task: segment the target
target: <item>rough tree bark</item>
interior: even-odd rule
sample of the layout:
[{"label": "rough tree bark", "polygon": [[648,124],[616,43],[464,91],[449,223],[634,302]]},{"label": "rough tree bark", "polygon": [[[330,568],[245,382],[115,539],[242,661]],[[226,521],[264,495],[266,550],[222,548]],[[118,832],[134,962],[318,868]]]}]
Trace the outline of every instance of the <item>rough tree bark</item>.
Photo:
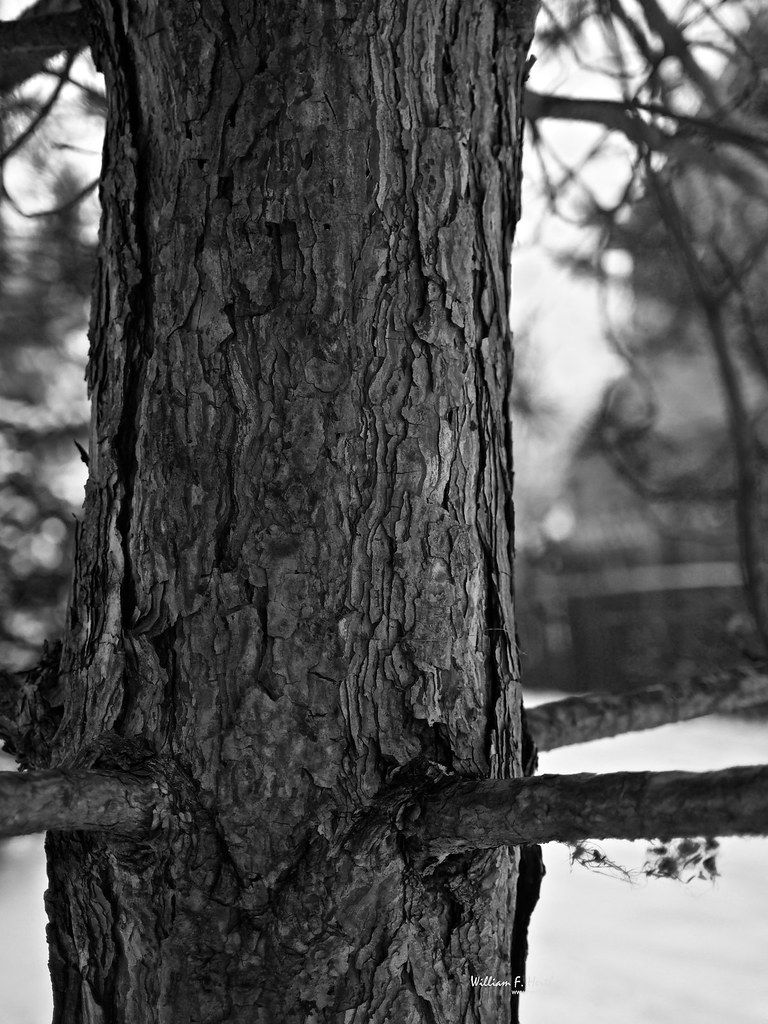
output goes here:
[{"label": "rough tree bark", "polygon": [[102,187],[103,217],[88,376],[93,405],[89,479],[62,661],[63,718],[44,766],[147,774],[186,809],[158,838],[145,841],[90,833],[50,834],[48,911],[56,1022],[404,1022],[511,1020],[517,1013],[508,989],[472,989],[469,973],[515,978],[540,869],[535,853],[526,854],[524,914],[515,912],[519,852],[507,849],[458,854],[415,871],[395,826],[404,784],[411,793],[446,772],[477,779],[522,776],[525,761],[511,588],[512,538],[507,261],[518,208],[522,82],[536,5],[526,0],[377,0],[238,3],[93,1],[88,8],[95,54],[107,80],[109,108]]}]

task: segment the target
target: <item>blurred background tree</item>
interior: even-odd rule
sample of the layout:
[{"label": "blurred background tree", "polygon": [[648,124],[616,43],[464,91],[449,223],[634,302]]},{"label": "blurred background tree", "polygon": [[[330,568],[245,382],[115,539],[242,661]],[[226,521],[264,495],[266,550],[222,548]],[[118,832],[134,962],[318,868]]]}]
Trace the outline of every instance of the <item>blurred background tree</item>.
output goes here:
[{"label": "blurred background tree", "polygon": [[94,183],[88,179],[85,164],[94,160],[93,128],[98,119],[98,89],[74,84],[80,74],[88,81],[96,78],[89,58],[64,56],[18,89],[5,93],[0,111],[0,471],[0,663],[14,670],[36,662],[42,642],[61,633],[71,572],[75,517],[82,505],[89,410],[83,380],[87,343],[87,323],[96,244]]},{"label": "blurred background tree", "polygon": [[[600,393],[567,433],[563,471],[544,497],[523,482],[517,497],[523,520],[519,583],[528,684],[568,689],[622,689],[720,666],[746,656],[763,659],[768,638],[766,411],[768,407],[768,309],[764,286],[768,232],[768,69],[768,16],[757,4],[705,4],[698,0],[662,7],[653,0],[610,0],[548,6],[541,36],[543,48],[579,68],[597,96],[528,95],[543,210],[540,234],[577,279],[600,286],[604,313],[618,295],[619,315],[605,316],[603,335],[618,357],[604,377]],[[553,114],[588,127],[575,155],[542,119]],[[536,446],[535,402],[527,395],[523,423]],[[545,407],[540,418],[562,432],[562,420]],[[571,239],[551,241],[554,223],[563,228]],[[523,464],[538,467],[535,453]]]},{"label": "blurred background tree", "polygon": [[93,244],[85,239],[80,208],[70,202],[83,186],[66,164],[57,170],[51,190],[57,211],[34,220],[25,233],[14,231],[11,217],[0,211],[0,519],[0,662],[15,669],[37,661],[42,641],[61,632],[71,572],[74,515],[82,505],[83,463],[74,442],[87,446],[88,410],[83,387],[83,348],[94,256]]}]

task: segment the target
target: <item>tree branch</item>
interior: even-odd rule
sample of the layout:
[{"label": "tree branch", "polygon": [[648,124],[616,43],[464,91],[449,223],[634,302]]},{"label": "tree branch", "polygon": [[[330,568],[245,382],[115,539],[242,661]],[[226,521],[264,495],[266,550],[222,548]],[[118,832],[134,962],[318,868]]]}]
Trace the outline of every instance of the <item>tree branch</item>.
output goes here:
[{"label": "tree branch", "polygon": [[642,141],[654,150],[667,150],[671,144],[672,136],[642,119],[625,102],[599,99],[578,98],[541,94],[527,87],[524,94],[523,113],[528,120],[535,122],[547,118],[595,123],[625,135],[634,143]]},{"label": "tree branch", "polygon": [[651,30],[657,33],[663,43],[666,55],[676,57],[680,62],[688,79],[696,85],[704,99],[714,111],[720,110],[724,105],[715,81],[704,70],[693,55],[690,43],[678,24],[674,23],[656,0],[642,0],[643,13]]},{"label": "tree branch", "polygon": [[583,97],[569,97],[539,93],[526,87],[523,108],[524,117],[534,122],[546,118],[594,123],[624,135],[634,144],[642,144],[654,151],[666,151],[680,139],[678,133],[663,130],[651,121],[643,119],[640,113],[674,120],[681,130],[717,142],[737,145],[750,150],[768,147],[768,139],[710,118],[678,114],[661,104],[624,100],[612,100]]},{"label": "tree branch", "polygon": [[23,12],[17,20],[0,22],[0,55],[2,59],[0,70],[0,94],[11,90],[42,70],[48,60],[64,50],[75,52],[88,45],[85,16],[76,3],[55,4],[65,9],[48,13],[53,6],[50,0],[39,0]]},{"label": "tree branch", "polygon": [[9,53],[13,54],[45,51],[52,53],[83,48],[87,44],[85,20],[81,10],[39,17],[30,17],[7,21],[0,21],[0,53]]},{"label": "tree branch", "polygon": [[54,830],[105,831],[120,837],[140,838],[147,836],[159,826],[164,802],[157,784],[124,773],[89,770],[52,770],[26,773],[0,772],[0,838]]},{"label": "tree branch", "polygon": [[[62,75],[59,79],[51,94],[39,111],[31,120],[24,130],[0,153],[0,166],[24,145],[40,126],[54,107],[67,81],[66,75]],[[70,56],[65,70],[68,72],[74,58]]]},{"label": "tree branch", "polygon": [[24,211],[7,191],[2,187],[2,195],[19,215],[27,219],[40,219],[66,212],[76,206],[97,189],[100,183],[100,179],[94,179],[81,188],[75,195],[58,206],[36,211]]},{"label": "tree branch", "polygon": [[584,839],[617,838],[630,839],[714,835],[768,834],[768,764],[701,773],[680,772],[547,775],[524,779],[448,782],[437,786],[406,815],[405,833],[424,857],[439,857],[474,850],[555,841],[567,842]]},{"label": "tree branch", "polygon": [[539,750],[543,751],[635,731],[639,731],[715,713],[726,713],[768,701],[768,675],[747,671],[726,671],[619,694],[604,693],[573,697],[540,705],[525,711],[528,726]]}]

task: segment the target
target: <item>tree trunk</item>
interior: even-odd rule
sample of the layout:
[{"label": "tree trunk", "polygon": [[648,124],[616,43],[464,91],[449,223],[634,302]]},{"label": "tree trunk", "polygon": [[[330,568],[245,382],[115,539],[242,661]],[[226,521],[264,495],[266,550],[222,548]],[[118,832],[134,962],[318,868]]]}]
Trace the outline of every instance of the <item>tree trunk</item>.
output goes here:
[{"label": "tree trunk", "polygon": [[[510,987],[471,988],[470,974],[515,981],[526,924],[515,912],[518,853],[505,848],[412,865],[397,828],[402,790],[428,786],[444,773],[474,779],[520,777],[524,761],[511,579],[512,537],[507,264],[519,197],[522,80],[535,7],[529,0],[236,4],[93,2],[90,6],[95,53],[108,81],[109,108],[102,193],[102,249],[93,310],[88,380],[93,402],[90,469],[62,667],[66,690],[63,720],[46,766],[146,773],[183,808],[171,830],[150,841],[81,833],[50,836],[48,912],[56,1022],[358,1022],[507,1021],[517,1016]],[[540,861],[529,856],[523,904],[527,916],[540,876]]]}]

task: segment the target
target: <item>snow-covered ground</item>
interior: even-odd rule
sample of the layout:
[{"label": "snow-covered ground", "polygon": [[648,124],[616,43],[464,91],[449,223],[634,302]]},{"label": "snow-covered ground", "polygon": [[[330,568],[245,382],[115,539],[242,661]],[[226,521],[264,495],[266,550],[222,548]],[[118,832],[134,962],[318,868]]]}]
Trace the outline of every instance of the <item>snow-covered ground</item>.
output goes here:
[{"label": "snow-covered ground", "polygon": [[[768,839],[724,839],[718,853],[719,876],[714,885],[700,880],[685,884],[661,879],[644,879],[634,884],[594,873],[578,864],[570,868],[568,848],[553,843],[544,848],[547,874],[530,933],[529,990],[522,998],[522,1024],[593,1024],[610,1020],[628,1024],[723,1024],[768,1024]],[[2,845],[0,856],[0,1023],[5,1024],[48,1024],[52,1016],[42,895],[46,881],[41,837],[23,837]],[[768,760],[768,724],[713,717],[541,755],[541,772],[686,769],[703,770]],[[628,869],[638,869],[644,860],[647,843],[605,842],[599,844],[609,858]]]},{"label": "snow-covered ground", "polygon": [[[52,1017],[52,997],[47,965],[48,957],[45,936],[46,917],[43,904],[43,893],[47,885],[42,836],[24,836],[3,843],[0,847],[0,1020],[5,1024],[49,1024]],[[3,759],[2,769],[7,770],[13,766]]]},{"label": "snow-covered ground", "polygon": [[[718,877],[714,883],[696,880],[686,884],[666,879],[644,878],[633,884],[571,864],[567,847],[555,843],[543,847],[547,873],[531,926],[528,991],[521,998],[522,1024],[588,1024],[615,1020],[627,1024],[694,1022],[700,1024],[768,1024],[768,838],[725,838],[717,854]],[[647,770],[710,770],[742,764],[764,763],[768,758],[768,723],[713,717],[541,754],[540,772]],[[648,843],[605,841],[598,844],[609,859],[630,870],[642,867]]]}]

